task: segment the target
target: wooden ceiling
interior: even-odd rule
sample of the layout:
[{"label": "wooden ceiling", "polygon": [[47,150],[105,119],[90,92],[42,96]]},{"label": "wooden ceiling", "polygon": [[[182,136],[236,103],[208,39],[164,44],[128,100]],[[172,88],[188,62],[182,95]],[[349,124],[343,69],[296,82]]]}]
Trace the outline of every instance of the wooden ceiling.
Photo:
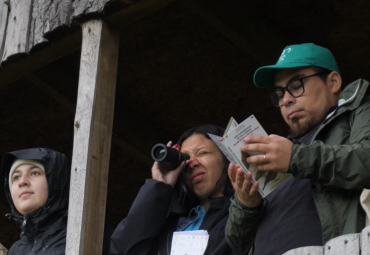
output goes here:
[{"label": "wooden ceiling", "polygon": [[[157,142],[176,141],[182,132],[193,126],[208,123],[225,126],[231,116],[240,122],[253,113],[269,133],[287,135],[287,128],[275,107],[271,105],[268,99],[269,90],[257,89],[252,84],[253,73],[259,66],[275,63],[285,45],[308,42],[312,42],[331,49],[337,60],[345,81],[349,82],[361,77],[370,80],[370,58],[370,24],[369,20],[370,2],[365,0],[351,1],[337,0],[317,1],[273,1],[211,0],[165,1],[156,9],[144,8],[147,3],[160,1],[131,2],[130,7],[117,11],[109,8],[102,17],[120,28],[121,33],[117,87],[106,216],[107,223],[113,227],[125,216],[140,187],[150,175],[151,164],[150,149]],[[73,125],[78,83],[80,51],[80,32],[76,24],[48,36],[53,39],[51,44],[44,44],[34,49],[29,56],[18,58],[4,64],[0,74],[0,128],[1,154],[9,151],[33,147],[48,147],[64,153],[71,158],[73,141]],[[0,221],[0,242],[8,247],[19,237],[19,231],[12,222],[3,217]],[[2,186],[0,192],[0,217],[9,211]]]}]

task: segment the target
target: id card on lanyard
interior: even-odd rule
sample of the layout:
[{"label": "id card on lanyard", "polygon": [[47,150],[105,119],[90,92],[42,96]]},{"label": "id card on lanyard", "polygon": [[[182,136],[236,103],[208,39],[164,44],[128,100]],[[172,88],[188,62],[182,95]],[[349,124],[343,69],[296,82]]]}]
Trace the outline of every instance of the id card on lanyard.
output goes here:
[{"label": "id card on lanyard", "polygon": [[203,255],[207,247],[209,236],[208,232],[205,230],[197,230],[195,231],[188,231],[174,232],[173,234],[171,250],[171,255]]}]

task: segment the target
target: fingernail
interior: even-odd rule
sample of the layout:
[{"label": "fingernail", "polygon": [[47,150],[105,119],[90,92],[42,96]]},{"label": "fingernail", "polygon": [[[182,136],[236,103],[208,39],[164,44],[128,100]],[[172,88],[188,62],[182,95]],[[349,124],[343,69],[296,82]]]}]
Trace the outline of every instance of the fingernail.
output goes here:
[{"label": "fingernail", "polygon": [[187,162],[186,160],[186,165],[191,165],[189,164],[193,163],[193,160],[188,160]]},{"label": "fingernail", "polygon": [[177,144],[176,144],[172,146],[175,146],[173,147],[179,148],[181,147]]},{"label": "fingernail", "polygon": [[249,138],[249,136],[246,136],[244,139],[245,142],[248,142]]}]

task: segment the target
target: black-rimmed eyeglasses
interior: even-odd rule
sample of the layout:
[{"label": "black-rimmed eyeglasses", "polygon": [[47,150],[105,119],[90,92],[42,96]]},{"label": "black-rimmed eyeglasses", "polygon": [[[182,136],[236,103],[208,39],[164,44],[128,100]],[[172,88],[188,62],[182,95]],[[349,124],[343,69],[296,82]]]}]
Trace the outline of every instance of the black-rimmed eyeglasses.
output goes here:
[{"label": "black-rimmed eyeglasses", "polygon": [[286,87],[282,88],[277,88],[274,92],[270,94],[270,98],[272,102],[276,107],[280,107],[282,105],[282,101],[284,97],[285,91],[287,91],[291,96],[295,98],[299,97],[303,95],[305,91],[303,80],[311,77],[324,74],[329,74],[327,73],[329,72],[325,71],[323,72],[315,73],[315,74],[295,79],[289,82],[289,83]]}]

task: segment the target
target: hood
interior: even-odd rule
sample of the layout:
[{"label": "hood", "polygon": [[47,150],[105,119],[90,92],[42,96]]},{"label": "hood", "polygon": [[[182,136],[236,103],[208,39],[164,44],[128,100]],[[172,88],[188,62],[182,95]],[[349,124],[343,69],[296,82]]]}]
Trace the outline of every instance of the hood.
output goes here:
[{"label": "hood", "polygon": [[[6,196],[11,208],[11,217],[14,218],[19,225],[27,218],[27,224],[32,221],[33,228],[37,231],[43,231],[44,228],[51,223],[56,220],[67,216],[68,209],[70,174],[70,168],[68,160],[64,154],[45,148],[34,148],[5,153],[3,158],[0,175],[5,179],[5,190]],[[32,160],[37,160],[43,163],[49,192],[46,204],[42,206],[37,210],[27,215],[22,215],[16,210],[11,197],[8,178],[10,169],[13,163],[16,158]]]}]

